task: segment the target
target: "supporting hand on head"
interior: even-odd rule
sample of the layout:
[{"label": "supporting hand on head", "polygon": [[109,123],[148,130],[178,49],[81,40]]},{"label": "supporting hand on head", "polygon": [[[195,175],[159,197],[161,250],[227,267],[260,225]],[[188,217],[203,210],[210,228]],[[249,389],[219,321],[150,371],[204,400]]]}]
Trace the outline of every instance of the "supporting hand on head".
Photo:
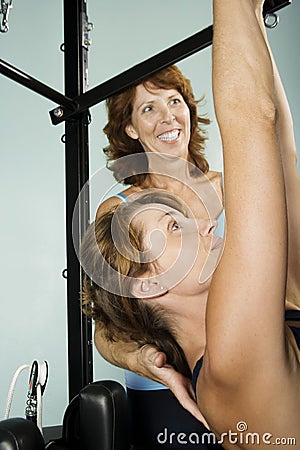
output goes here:
[{"label": "supporting hand on head", "polygon": [[209,429],[209,427],[205,419],[199,410],[192,387],[191,380],[185,377],[174,369],[171,365],[167,364],[167,359],[165,354],[154,347],[150,345],[144,345],[139,351],[138,359],[139,365],[139,373],[160,383],[163,384],[169,388],[182,406],[201,422]]},{"label": "supporting hand on head", "polygon": [[95,333],[94,338],[96,347],[100,355],[110,363],[126,369],[153,380],[166,386],[171,390],[181,405],[208,428],[208,424],[199,410],[195,400],[195,395],[191,384],[191,380],[185,377],[174,369],[171,365],[167,364],[167,358],[165,353],[160,351],[155,347],[149,344],[139,347],[135,342],[112,342],[107,340],[102,328],[96,323]]}]

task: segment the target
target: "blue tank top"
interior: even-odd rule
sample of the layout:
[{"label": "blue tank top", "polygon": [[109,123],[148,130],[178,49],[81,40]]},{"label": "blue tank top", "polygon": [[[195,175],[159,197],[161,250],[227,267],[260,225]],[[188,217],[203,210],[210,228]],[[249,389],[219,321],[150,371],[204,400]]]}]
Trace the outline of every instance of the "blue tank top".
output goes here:
[{"label": "blue tank top", "polygon": [[117,197],[123,201],[123,202],[128,204],[129,203],[129,199],[128,198],[124,193],[121,192],[116,194],[115,193],[114,197]]}]

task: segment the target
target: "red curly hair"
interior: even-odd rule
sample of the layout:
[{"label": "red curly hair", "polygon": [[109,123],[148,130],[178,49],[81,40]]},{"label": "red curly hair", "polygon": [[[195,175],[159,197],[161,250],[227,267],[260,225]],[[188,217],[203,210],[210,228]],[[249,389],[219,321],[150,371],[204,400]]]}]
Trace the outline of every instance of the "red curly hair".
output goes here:
[{"label": "red curly hair", "polygon": [[[126,157],[123,161],[119,158],[130,155],[144,153],[144,149],[138,140],[133,139],[128,136],[126,132],[126,126],[131,123],[132,110],[135,97],[136,84],[107,99],[106,103],[108,116],[108,121],[103,130],[107,137],[109,142],[108,146],[104,148],[104,152],[107,158],[108,167],[112,170],[117,181],[130,185],[141,186],[148,174],[142,173],[135,174],[131,166],[128,172],[126,166]],[[176,89],[182,96],[190,111],[191,125],[191,136],[189,144],[189,156],[190,160],[202,173],[207,173],[209,169],[209,165],[204,155],[205,140],[207,139],[206,134],[202,126],[210,123],[209,119],[198,115],[197,106],[199,102],[195,100],[194,94],[190,82],[176,66],[172,65],[155,73],[142,81],[144,86],[150,83],[158,88],[167,89]],[[145,158],[145,165],[144,169],[147,169],[147,158]],[[129,163],[132,165],[132,158]],[[126,176],[129,173],[133,175]]]}]

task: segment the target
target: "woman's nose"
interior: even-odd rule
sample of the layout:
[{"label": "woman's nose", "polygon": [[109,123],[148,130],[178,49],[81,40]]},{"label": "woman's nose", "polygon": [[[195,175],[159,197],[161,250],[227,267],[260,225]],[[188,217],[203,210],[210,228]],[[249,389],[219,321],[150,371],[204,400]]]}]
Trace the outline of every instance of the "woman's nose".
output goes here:
[{"label": "woman's nose", "polygon": [[217,220],[205,219],[202,219],[198,220],[198,226],[199,234],[204,237],[213,235],[215,230],[217,226]]},{"label": "woman's nose", "polygon": [[167,106],[163,106],[165,107],[161,107],[161,122],[170,123],[175,118],[173,113],[169,107]]}]

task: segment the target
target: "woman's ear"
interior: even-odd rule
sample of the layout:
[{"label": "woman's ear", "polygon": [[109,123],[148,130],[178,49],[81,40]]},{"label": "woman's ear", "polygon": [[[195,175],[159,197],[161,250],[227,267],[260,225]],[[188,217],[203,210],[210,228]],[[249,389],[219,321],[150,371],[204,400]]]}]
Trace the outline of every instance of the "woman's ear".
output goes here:
[{"label": "woman's ear", "polygon": [[135,129],[131,123],[127,125],[126,124],[125,130],[128,136],[133,139],[138,139],[139,137]]},{"label": "woman's ear", "polygon": [[144,299],[148,299],[158,297],[168,292],[168,289],[160,284],[156,279],[152,277],[153,278],[138,278],[134,279],[131,283],[131,288],[130,290],[132,295],[137,298]]}]

